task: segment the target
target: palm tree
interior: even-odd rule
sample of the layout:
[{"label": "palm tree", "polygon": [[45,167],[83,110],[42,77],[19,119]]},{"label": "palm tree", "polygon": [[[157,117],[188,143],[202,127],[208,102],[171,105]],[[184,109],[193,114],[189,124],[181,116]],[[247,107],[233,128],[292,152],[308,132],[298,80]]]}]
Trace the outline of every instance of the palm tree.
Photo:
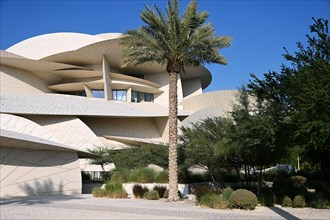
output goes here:
[{"label": "palm tree", "polygon": [[120,43],[123,47],[124,66],[132,62],[136,65],[148,62],[151,63],[155,62],[165,66],[169,76],[169,194],[168,201],[179,201],[178,193],[177,150],[177,104],[177,78],[179,73],[184,72],[184,68],[190,66],[198,66],[207,63],[213,63],[226,64],[226,59],[218,53],[219,49],[230,46],[231,41],[230,37],[215,36],[214,31],[211,24],[204,24],[209,14],[205,11],[199,13],[197,10],[197,1],[190,2],[182,16],[179,15],[179,9],[178,0],[168,0],[165,16],[158,6],[154,5],[155,10],[147,6],[140,16],[142,20],[145,24],[136,30],[130,30],[120,39]]}]

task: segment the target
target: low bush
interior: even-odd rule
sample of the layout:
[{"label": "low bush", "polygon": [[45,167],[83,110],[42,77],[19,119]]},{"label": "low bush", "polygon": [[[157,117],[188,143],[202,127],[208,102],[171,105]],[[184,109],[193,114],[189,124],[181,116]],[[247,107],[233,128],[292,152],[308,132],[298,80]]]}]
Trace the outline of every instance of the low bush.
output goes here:
[{"label": "low bush", "polygon": [[158,200],[159,198],[158,192],[154,190],[153,190],[146,192],[143,197],[145,198],[143,199],[152,200]]},{"label": "low bush", "polygon": [[127,198],[127,194],[123,187],[122,183],[118,181],[113,182],[109,181],[105,184],[105,188],[106,196],[112,198]]},{"label": "low bush", "polygon": [[292,207],[293,203],[292,205],[292,201],[290,197],[286,196],[285,196],[282,202],[282,206],[285,207]]},{"label": "low bush", "polygon": [[164,170],[164,171],[157,173],[155,178],[155,182],[158,183],[168,183],[169,178],[168,175],[168,171]]},{"label": "low bush", "polygon": [[228,203],[226,199],[224,199],[222,195],[214,193],[210,193],[212,194],[207,194],[203,195],[200,197],[200,201],[198,203],[199,205],[208,207],[218,209],[225,209],[228,207]]},{"label": "low bush", "polygon": [[155,185],[153,188],[154,191],[157,191],[160,198],[164,198],[164,194],[167,189],[167,187],[158,185]]},{"label": "low bush", "polygon": [[92,193],[93,197],[104,197],[106,194],[105,190],[101,188],[97,187],[95,187],[94,189],[93,187]]},{"label": "low bush", "polygon": [[275,200],[275,198],[273,194],[268,194],[270,195],[262,195],[256,198],[258,198],[258,201],[260,205],[269,207],[274,206]]},{"label": "low bush", "polygon": [[222,192],[223,198],[227,201],[229,201],[229,198],[231,194],[234,190],[230,187],[225,188]]},{"label": "low bush", "polygon": [[110,181],[113,182],[117,182],[126,183],[128,179],[129,171],[130,170],[124,169],[117,169],[111,172],[111,176]]},{"label": "low bush", "polygon": [[216,193],[216,191],[212,188],[210,186],[204,185],[200,185],[202,186],[199,186],[194,189],[194,193],[196,196],[197,201],[199,201],[201,197],[202,196],[204,195]]},{"label": "low bush", "polygon": [[293,176],[288,179],[281,179],[273,183],[273,191],[275,195],[276,199],[276,202],[280,204],[283,199],[286,195],[292,198],[293,198],[298,195],[300,195],[305,196],[307,192],[307,188],[305,184],[307,179],[305,177],[301,176]]},{"label": "low bush", "polygon": [[305,200],[303,196],[299,195],[297,197],[296,195],[293,201],[293,207],[298,208],[302,208],[306,206]]},{"label": "low bush", "polygon": [[243,189],[238,189],[231,193],[230,197],[229,198],[229,207],[232,208],[247,209],[251,209],[253,210],[258,205],[258,201],[256,195],[253,193],[247,190]]},{"label": "low bush", "polygon": [[325,209],[330,208],[330,205],[329,200],[326,199],[322,193],[315,193],[310,199],[308,206],[319,209]]},{"label": "low bush", "polygon": [[155,182],[155,177],[157,174],[157,172],[152,169],[148,168],[142,168],[132,171],[128,176],[128,181],[132,182],[145,183],[150,183]]},{"label": "low bush", "polygon": [[147,192],[149,191],[147,187],[143,187],[143,186],[139,184],[135,184],[133,187],[133,193],[135,198],[139,199],[143,198],[143,195]]}]

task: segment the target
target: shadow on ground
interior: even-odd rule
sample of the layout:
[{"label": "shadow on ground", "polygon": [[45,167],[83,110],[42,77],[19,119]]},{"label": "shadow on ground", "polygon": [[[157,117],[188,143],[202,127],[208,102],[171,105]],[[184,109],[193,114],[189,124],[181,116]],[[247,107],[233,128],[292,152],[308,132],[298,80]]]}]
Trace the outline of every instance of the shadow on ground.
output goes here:
[{"label": "shadow on ground", "polygon": [[85,197],[83,197],[80,195],[42,195],[38,196],[32,196],[20,197],[4,198],[0,198],[0,205],[7,205],[11,204],[24,205],[46,204],[49,204],[56,201],[64,201],[81,199],[85,199]]},{"label": "shadow on ground", "polygon": [[267,207],[270,209],[287,220],[300,220],[302,219],[298,218],[295,216],[289,213],[278,207]]}]

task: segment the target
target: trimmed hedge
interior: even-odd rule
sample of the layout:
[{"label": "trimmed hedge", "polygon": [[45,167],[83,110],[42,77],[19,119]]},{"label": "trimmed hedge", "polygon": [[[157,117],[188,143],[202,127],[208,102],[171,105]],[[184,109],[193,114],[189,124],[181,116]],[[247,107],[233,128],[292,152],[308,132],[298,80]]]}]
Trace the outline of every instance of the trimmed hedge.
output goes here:
[{"label": "trimmed hedge", "polygon": [[232,192],[229,198],[229,206],[230,208],[249,209],[253,210],[258,205],[258,201],[256,195],[253,193],[247,190],[243,189],[239,189],[233,192]]}]

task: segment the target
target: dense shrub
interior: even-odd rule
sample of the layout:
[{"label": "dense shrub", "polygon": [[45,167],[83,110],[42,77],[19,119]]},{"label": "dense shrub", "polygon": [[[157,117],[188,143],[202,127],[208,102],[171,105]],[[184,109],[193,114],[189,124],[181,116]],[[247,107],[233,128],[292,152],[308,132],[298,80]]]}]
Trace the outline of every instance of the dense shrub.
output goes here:
[{"label": "dense shrub", "polygon": [[127,198],[127,194],[123,187],[122,183],[117,181],[113,182],[109,181],[105,184],[105,188],[106,196],[112,198]]},{"label": "dense shrub", "polygon": [[296,195],[293,201],[293,207],[298,208],[302,208],[306,206],[305,200],[303,196],[299,195],[297,197]]},{"label": "dense shrub", "polygon": [[322,193],[316,193],[312,196],[311,196],[308,206],[319,209],[325,209],[329,208],[330,205],[328,200],[326,199]]},{"label": "dense shrub", "polygon": [[148,200],[158,200],[159,198],[158,192],[154,190],[153,190],[146,192],[143,197]]},{"label": "dense shrub", "polygon": [[284,170],[273,169],[273,170],[268,171],[263,174],[263,179],[264,181],[268,181],[273,182],[285,179],[289,178],[288,177],[288,173]]},{"label": "dense shrub", "polygon": [[282,205],[284,207],[292,207],[293,203],[292,205],[292,201],[290,197],[286,196],[283,198]]},{"label": "dense shrub", "polygon": [[167,178],[169,178],[168,173],[168,171],[164,170],[164,171],[156,173],[155,181],[153,182],[160,183],[168,183],[169,179]]},{"label": "dense shrub", "polygon": [[167,187],[158,185],[155,185],[153,188],[154,191],[157,191],[160,198],[164,198],[164,194],[167,189]]},{"label": "dense shrub", "polygon": [[152,169],[148,168],[140,168],[135,170],[128,175],[128,181],[132,182],[145,183],[150,183],[154,182],[155,178],[155,177],[157,174],[157,172]]},{"label": "dense shrub", "polygon": [[139,184],[135,184],[133,187],[133,193],[135,198],[139,199],[143,198],[143,195],[147,192],[149,191],[147,187],[143,187],[143,186]]},{"label": "dense shrub", "polygon": [[270,194],[266,195],[262,195],[258,197],[258,201],[260,205],[269,207],[274,205],[275,201],[274,195],[273,194]]},{"label": "dense shrub", "polygon": [[230,187],[225,188],[222,192],[223,198],[228,201],[229,201],[229,198],[231,194],[234,190]]},{"label": "dense shrub", "polygon": [[222,195],[214,193],[210,193],[212,194],[206,194],[201,196],[199,201],[198,204],[202,206],[210,207],[211,208],[222,209],[226,209],[228,206],[228,201],[224,199]]},{"label": "dense shrub", "polygon": [[288,195],[289,197],[293,198],[297,195],[300,195],[305,196],[307,192],[307,188],[305,184],[306,180],[308,180],[304,177],[300,176],[293,176],[288,179],[282,179],[277,181],[273,183],[273,191],[275,195],[277,203],[281,203],[282,199],[283,201],[284,196]]},{"label": "dense shrub", "polygon": [[94,189],[93,187],[92,193],[93,197],[104,197],[106,194],[105,190],[101,188],[97,187],[95,187]]},{"label": "dense shrub", "polygon": [[253,209],[258,205],[258,201],[256,195],[253,193],[247,190],[243,189],[239,189],[233,192],[232,192],[229,198],[229,206],[230,208],[249,209]]}]

